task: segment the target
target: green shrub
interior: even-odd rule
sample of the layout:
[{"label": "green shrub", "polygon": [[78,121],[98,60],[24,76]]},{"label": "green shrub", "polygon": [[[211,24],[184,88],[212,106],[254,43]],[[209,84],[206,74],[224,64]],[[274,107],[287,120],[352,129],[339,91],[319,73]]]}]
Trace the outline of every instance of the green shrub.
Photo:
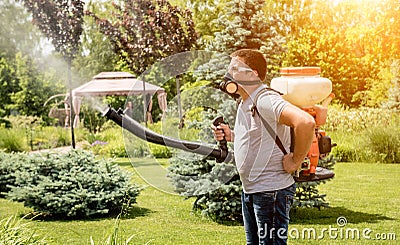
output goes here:
[{"label": "green shrub", "polygon": [[115,126],[113,127],[106,127],[103,131],[92,134],[88,134],[87,140],[90,145],[89,149],[96,154],[99,155],[111,157],[127,157],[121,128]]},{"label": "green shrub", "polygon": [[[44,127],[40,129],[42,130],[36,130],[35,133],[35,138],[47,139],[47,145],[42,146],[42,148],[54,148],[58,147],[67,146],[71,144],[71,132],[69,128],[57,127],[52,127],[48,126],[50,127]],[[77,142],[78,141],[79,141],[81,137],[79,137],[80,133],[78,132],[82,131],[77,129],[75,130]]]},{"label": "green shrub", "polygon": [[[150,155],[150,152],[149,147],[147,142],[140,139],[132,135],[129,135],[129,138],[124,138],[125,145],[125,149],[129,157],[141,158],[146,157]],[[127,135],[123,135],[126,137],[127,137]]]},{"label": "green shrub", "polygon": [[3,198],[6,193],[10,191],[10,186],[14,186],[16,183],[15,172],[18,171],[23,168],[23,163],[28,161],[28,155],[24,154],[21,154],[0,152],[0,197],[2,197]]},{"label": "green shrub", "polygon": [[197,197],[193,205],[193,209],[199,211],[204,215],[209,217],[217,221],[226,221],[241,220],[241,184],[237,173],[236,168],[233,164],[217,163],[213,160],[207,160],[195,154],[186,153],[171,160],[171,164],[168,169],[170,178],[171,178],[177,193],[183,196],[190,197]]},{"label": "green shrub", "polygon": [[[197,197],[193,205],[193,209],[199,211],[204,215],[212,218],[217,221],[241,221],[241,198],[242,186],[235,165],[222,163],[217,163],[213,160],[208,160],[200,157],[194,154],[184,154],[184,155],[176,157],[171,160],[171,164],[168,168],[169,173],[168,175],[172,180],[176,192],[183,196],[190,197]],[[329,205],[325,200],[325,194],[320,194],[317,188],[319,185],[328,182],[326,181],[298,183],[293,207],[310,208],[314,208],[328,207]],[[332,170],[336,162],[334,156],[330,156],[319,162],[319,166]]]},{"label": "green shrub", "polygon": [[329,111],[327,123],[323,127],[328,133],[337,146],[333,148],[332,154],[341,162],[361,161],[391,163],[400,162],[398,154],[399,144],[399,138],[400,116],[393,111],[385,109],[369,108],[365,107],[348,109],[344,109],[334,105]]},{"label": "green shrub", "polygon": [[347,109],[341,107],[337,105],[329,106],[327,121],[323,126],[326,131],[330,132],[338,130],[341,131],[358,133],[360,131],[366,129],[372,129],[378,127],[388,127],[400,124],[400,117],[396,111],[385,109],[364,107]]},{"label": "green shrub", "polygon": [[[124,172],[116,165],[111,164],[110,161],[102,159],[98,160],[91,153],[79,150],[73,150],[65,154],[58,154],[50,153],[45,155],[35,154],[29,155],[27,162],[23,162],[22,168],[15,172],[15,183],[6,195],[10,200],[23,202],[25,206],[33,208],[35,212],[38,212],[56,218],[83,218],[117,214],[124,210],[128,211],[136,201],[136,198],[140,191],[138,186],[130,184],[130,176]],[[26,160],[24,156],[22,159]]]},{"label": "green shrub", "polygon": [[18,152],[27,151],[29,148],[27,144],[26,137],[26,131],[23,129],[8,129],[10,128],[5,129],[1,128],[0,131],[0,149],[2,149],[6,151],[7,152]]},{"label": "green shrub", "polygon": [[[150,148],[147,142],[140,139],[128,132],[123,130],[119,127],[115,125],[112,127],[108,127],[102,131],[94,134],[88,134],[87,140],[90,145],[85,149],[87,149],[98,155],[113,157],[133,157],[147,157],[150,153]],[[156,146],[162,148],[153,148],[157,155],[163,157],[168,156],[169,152],[165,150],[163,146]]]},{"label": "green shrub", "polygon": [[3,128],[11,128],[12,126],[11,122],[8,120],[4,118],[0,118],[0,127]]},{"label": "green shrub", "polygon": [[9,245],[22,245],[20,244],[28,245],[41,245],[48,244],[45,239],[40,237],[33,231],[31,227],[31,223],[23,221],[23,219],[19,219],[13,216],[0,220],[0,244]]},{"label": "green shrub", "polygon": [[33,116],[25,116],[19,115],[17,116],[10,116],[6,119],[10,122],[12,126],[12,128],[27,128],[31,127],[34,128],[38,126],[42,125],[43,121],[41,118]]},{"label": "green shrub", "polygon": [[151,155],[155,157],[156,158],[168,158],[172,157],[172,153],[170,149],[168,147],[160,145],[149,143],[148,146],[150,150]]},{"label": "green shrub", "polygon": [[367,139],[366,142],[369,147],[370,151],[370,158],[378,162],[389,163],[400,163],[400,136],[399,131],[400,133],[400,127],[377,127],[377,128],[366,130],[365,134]]},{"label": "green shrub", "polygon": [[352,146],[348,144],[340,144],[334,148],[332,152],[333,155],[341,162],[349,162],[358,161],[355,159],[360,159],[358,158],[356,149]]},{"label": "green shrub", "polygon": [[[0,149],[3,149],[8,152],[20,152],[32,150],[45,149],[67,146],[71,144],[71,132],[69,128],[55,127],[51,126],[43,127],[39,125],[26,127],[21,126],[10,128],[0,128]],[[87,132],[84,128],[75,129],[75,138],[76,142],[83,141],[86,137]],[[13,122],[15,123],[19,121]]]},{"label": "green shrub", "polygon": [[332,141],[338,145],[332,148],[332,155],[334,155],[337,161],[344,162],[349,162],[358,161],[362,159],[361,154],[364,150],[361,142],[365,142],[364,134],[356,133],[350,133],[345,131],[337,130],[336,131],[330,132],[329,135],[332,139]]}]

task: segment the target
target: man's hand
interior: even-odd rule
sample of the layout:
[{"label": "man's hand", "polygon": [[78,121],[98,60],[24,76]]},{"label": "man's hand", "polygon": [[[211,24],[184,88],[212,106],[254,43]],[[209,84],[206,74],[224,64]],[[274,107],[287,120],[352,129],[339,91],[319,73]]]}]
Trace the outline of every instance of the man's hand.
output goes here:
[{"label": "man's hand", "polygon": [[283,167],[285,171],[291,174],[292,174],[297,170],[299,169],[304,160],[304,158],[302,159],[294,159],[294,157],[293,153],[288,153],[290,154],[285,155],[283,159]]},{"label": "man's hand", "polygon": [[314,137],[316,124],[314,119],[311,115],[304,111],[299,108],[292,105],[287,105],[281,113],[280,122],[293,128],[295,140],[294,141],[294,152],[285,156],[283,160],[283,169],[289,173],[292,173],[298,169],[301,165],[310,149],[312,142]]},{"label": "man's hand", "polygon": [[212,125],[212,129],[213,131],[214,137],[217,141],[221,141],[225,136],[226,141],[231,142],[233,139],[232,132],[230,128],[229,129],[229,125],[221,123],[217,126]]}]

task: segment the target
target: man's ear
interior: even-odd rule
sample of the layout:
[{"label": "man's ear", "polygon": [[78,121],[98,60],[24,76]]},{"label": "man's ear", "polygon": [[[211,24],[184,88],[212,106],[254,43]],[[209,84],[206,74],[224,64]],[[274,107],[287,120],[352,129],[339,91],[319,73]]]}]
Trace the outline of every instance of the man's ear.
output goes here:
[{"label": "man's ear", "polygon": [[257,71],[255,70],[253,70],[253,71],[258,78],[259,76],[259,75]]}]

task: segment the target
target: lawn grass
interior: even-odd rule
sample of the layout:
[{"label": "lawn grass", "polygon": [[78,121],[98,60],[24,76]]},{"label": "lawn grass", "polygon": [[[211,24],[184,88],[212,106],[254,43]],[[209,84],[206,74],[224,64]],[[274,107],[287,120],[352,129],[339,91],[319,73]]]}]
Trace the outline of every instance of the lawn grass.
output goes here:
[{"label": "lawn grass", "polygon": [[[327,194],[327,199],[331,206],[329,209],[317,210],[299,210],[291,215],[291,225],[289,229],[297,229],[300,233],[299,239],[290,239],[292,244],[398,244],[400,239],[400,191],[398,187],[400,186],[400,164],[348,163],[337,163],[335,169],[336,177],[331,181],[319,187],[319,192]],[[324,239],[302,239],[302,231],[304,231],[305,237],[308,238],[307,228],[313,228],[316,232],[316,237],[320,236],[324,233]],[[375,239],[375,236],[380,234],[390,236],[394,235],[388,233],[395,233],[397,241],[389,240],[381,240]],[[347,224],[341,227],[337,225],[337,218],[343,217],[347,220]],[[352,230],[360,232],[360,239],[353,239]],[[362,233],[366,229],[372,230],[366,235],[371,237],[371,239],[364,239]],[[339,229],[336,231],[329,235],[328,231],[330,227]],[[327,231],[323,233],[323,229],[327,229]],[[296,236],[295,230],[292,235]],[[346,240],[346,230],[348,234]]]},{"label": "lawn grass", "polygon": [[[400,214],[399,210],[400,202],[400,165],[390,164],[350,163],[337,163],[335,168],[336,176],[332,181],[320,186],[320,193],[327,193],[327,199],[332,208],[320,210],[298,210],[291,214],[291,219],[289,244],[396,244],[400,239]],[[243,228],[240,224],[225,225],[216,223],[191,212],[193,199],[185,200],[181,197],[148,186],[139,196],[135,210],[126,217],[121,218],[119,225],[120,236],[127,237],[133,235],[132,244],[245,244]],[[47,237],[51,244],[89,244],[91,235],[97,245],[114,231],[115,218],[84,221],[33,221],[38,233]],[[0,217],[3,218],[11,215],[27,213],[29,210],[19,203],[14,203],[0,198]],[[369,228],[372,232],[368,234],[373,239],[377,233],[395,233],[398,241],[387,241],[367,240],[362,237],[362,230]],[[336,233],[331,231],[332,235],[338,234],[336,239],[331,238],[327,230],[323,240],[308,238],[308,232],[311,228],[315,230],[317,237],[321,235],[322,230],[331,228],[339,229]],[[360,230],[360,239],[346,239],[346,229]],[[349,223],[341,228],[343,238],[340,238],[340,229],[336,222],[339,217],[345,217]],[[121,158],[118,162],[122,167],[132,170],[129,161]],[[145,185],[149,185],[136,174],[133,181]],[[139,165],[152,164],[151,160],[136,160]],[[160,165],[165,167],[166,162],[161,160]],[[299,233],[299,238],[295,239],[296,229]]]}]

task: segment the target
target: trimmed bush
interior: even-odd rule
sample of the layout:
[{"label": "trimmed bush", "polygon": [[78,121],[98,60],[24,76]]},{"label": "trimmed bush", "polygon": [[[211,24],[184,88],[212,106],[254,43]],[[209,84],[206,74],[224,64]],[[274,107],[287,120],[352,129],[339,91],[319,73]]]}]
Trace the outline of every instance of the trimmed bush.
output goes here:
[{"label": "trimmed bush", "polygon": [[25,154],[18,154],[12,153],[10,154],[3,152],[0,151],[0,196],[1,198],[5,197],[5,194],[11,190],[10,186],[12,186],[16,185],[16,179],[15,175],[16,171],[20,171],[19,170],[24,168],[24,164],[22,163],[28,162],[29,156]]},{"label": "trimmed bush", "polygon": [[23,202],[25,206],[33,208],[34,211],[53,218],[84,218],[105,216],[118,214],[124,211],[129,211],[140,192],[140,188],[130,183],[130,176],[124,172],[116,165],[105,159],[96,159],[92,153],[79,150],[73,150],[65,154],[58,154],[50,153],[45,155],[33,154],[28,157],[22,155],[22,159],[27,161],[20,164],[20,169],[16,170],[13,176],[15,177],[14,182],[6,196],[10,200]]}]

